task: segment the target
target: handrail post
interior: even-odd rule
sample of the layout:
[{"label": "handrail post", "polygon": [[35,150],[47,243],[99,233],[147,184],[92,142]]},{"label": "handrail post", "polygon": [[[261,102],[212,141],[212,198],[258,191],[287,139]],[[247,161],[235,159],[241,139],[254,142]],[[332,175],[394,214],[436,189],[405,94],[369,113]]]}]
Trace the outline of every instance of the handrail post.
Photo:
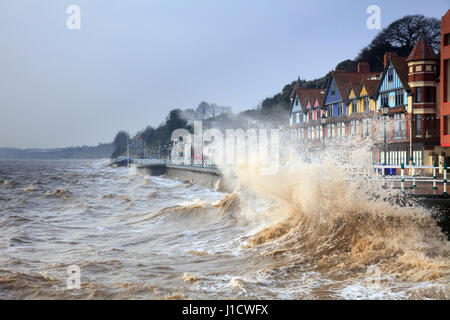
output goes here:
[{"label": "handrail post", "polygon": [[404,194],[405,193],[404,182],[405,182],[404,175],[404,165],[405,164],[401,163],[401,190]]},{"label": "handrail post", "polygon": [[437,190],[436,183],[436,165],[434,162],[433,167],[433,185],[432,189],[435,190]]},{"label": "handrail post", "polygon": [[443,175],[444,173],[443,180],[443,195],[448,195],[447,190],[447,166],[448,165],[444,164],[444,168]]}]

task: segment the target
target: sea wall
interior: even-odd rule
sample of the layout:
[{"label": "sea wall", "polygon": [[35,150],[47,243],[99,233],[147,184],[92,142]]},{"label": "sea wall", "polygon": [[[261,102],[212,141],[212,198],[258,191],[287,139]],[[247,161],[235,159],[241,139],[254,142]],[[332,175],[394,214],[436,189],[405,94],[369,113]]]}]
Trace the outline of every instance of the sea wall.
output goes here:
[{"label": "sea wall", "polygon": [[189,181],[195,184],[202,185],[202,186],[215,189],[218,184],[220,184],[221,176],[217,169],[201,168],[177,166],[167,165],[167,170],[166,174],[169,178],[182,180]]},{"label": "sea wall", "polygon": [[234,178],[225,178],[218,169],[211,168],[171,165],[151,164],[153,165],[138,165],[137,169],[141,171],[145,171],[146,173],[154,176],[165,175],[169,178],[184,181],[186,181],[219,191],[226,192],[232,192],[235,188],[236,183]]}]

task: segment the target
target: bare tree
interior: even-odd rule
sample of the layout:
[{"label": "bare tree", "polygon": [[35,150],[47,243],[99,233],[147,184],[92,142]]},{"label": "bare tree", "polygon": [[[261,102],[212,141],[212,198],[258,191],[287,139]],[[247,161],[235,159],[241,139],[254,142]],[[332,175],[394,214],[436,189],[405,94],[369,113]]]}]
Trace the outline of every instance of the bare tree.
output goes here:
[{"label": "bare tree", "polygon": [[355,61],[365,61],[370,64],[372,71],[381,71],[383,68],[383,57],[385,52],[394,52],[398,55],[403,56],[408,56],[412,50],[420,35],[424,34],[436,53],[440,50],[440,20],[433,18],[425,17],[422,15],[408,15],[391,23],[388,27],[384,28],[372,41],[369,45],[362,49]]},{"label": "bare tree", "polygon": [[440,23],[439,19],[426,17],[422,15],[408,15],[390,24],[387,28],[382,31],[385,41],[386,42],[395,47],[403,47],[407,51],[411,51],[420,35],[424,34],[435,51],[438,51],[440,47]]}]

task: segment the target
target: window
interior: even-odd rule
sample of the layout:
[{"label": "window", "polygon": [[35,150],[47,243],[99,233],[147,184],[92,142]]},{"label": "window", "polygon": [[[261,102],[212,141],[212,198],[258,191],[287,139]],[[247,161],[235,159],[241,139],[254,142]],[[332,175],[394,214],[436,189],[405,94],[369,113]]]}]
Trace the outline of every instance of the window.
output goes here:
[{"label": "window", "polygon": [[333,84],[331,87],[331,96],[335,96],[335,87]]},{"label": "window", "polygon": [[364,97],[363,100],[363,106],[364,112],[368,112],[370,109],[369,97]]},{"label": "window", "polygon": [[443,92],[444,102],[449,102],[450,100],[450,59],[446,59],[445,61],[444,59],[444,67],[443,65],[444,74],[441,75],[441,81],[443,81]]},{"label": "window", "polygon": [[423,166],[423,151],[421,150],[414,150],[413,153],[413,162],[414,162],[416,166]]},{"label": "window", "polygon": [[392,82],[393,80],[393,76],[394,72],[393,67],[390,67],[388,70],[388,82]]},{"label": "window", "polygon": [[395,105],[398,106],[403,106],[404,104],[404,90],[402,89],[395,91]]},{"label": "window", "polygon": [[405,115],[403,114],[395,114],[394,117],[394,139],[402,139],[406,138],[406,122]]},{"label": "window", "polygon": [[358,113],[358,102],[357,100],[353,100],[352,103],[352,113]]},{"label": "window", "polygon": [[422,102],[422,89],[421,87],[417,87],[416,89],[415,102],[418,103]]},{"label": "window", "polygon": [[421,72],[422,70],[422,66],[420,65],[418,66],[416,66],[416,72]]},{"label": "window", "polygon": [[296,123],[300,123],[300,113],[296,113]]},{"label": "window", "polygon": [[321,137],[321,133],[320,126],[316,126],[316,132],[315,137],[316,139],[320,139]]},{"label": "window", "polygon": [[444,46],[446,46],[450,45],[450,33],[446,34],[444,36]]},{"label": "window", "polygon": [[421,137],[422,135],[422,116],[420,115],[416,115],[416,124],[415,129],[416,135],[417,137]]},{"label": "window", "polygon": [[406,158],[407,152],[406,150],[402,150],[398,149],[396,150],[391,150],[389,153],[389,164],[396,165],[400,165],[401,163],[405,164],[407,159]]},{"label": "window", "polygon": [[360,121],[358,120],[355,120],[351,121],[351,135],[355,137],[359,137],[360,135]]},{"label": "window", "polygon": [[383,93],[381,95],[381,106],[385,105],[389,105],[389,93],[387,92]]},{"label": "window", "polygon": [[331,126],[331,124],[328,124],[327,127],[327,137],[330,138],[331,138],[332,131]]},{"label": "window", "polygon": [[424,115],[423,121],[425,134],[425,138],[430,138],[434,136],[436,131],[435,129],[436,127],[436,120],[433,115]]},{"label": "window", "polygon": [[345,114],[344,107],[344,103],[342,102],[340,102],[338,106],[338,115],[341,116]]},{"label": "window", "polygon": [[328,108],[328,116],[329,118],[333,117],[333,105],[330,105],[326,108]]},{"label": "window", "polygon": [[337,126],[337,136],[341,137],[342,135],[343,137],[342,131],[343,123],[338,123]]},{"label": "window", "polygon": [[425,86],[424,91],[425,94],[424,99],[425,97],[424,102],[429,102],[431,103],[436,102],[436,88],[434,87],[426,87]]},{"label": "window", "polygon": [[366,137],[370,136],[370,129],[371,123],[370,119],[363,119],[362,122],[362,126],[363,136]]}]

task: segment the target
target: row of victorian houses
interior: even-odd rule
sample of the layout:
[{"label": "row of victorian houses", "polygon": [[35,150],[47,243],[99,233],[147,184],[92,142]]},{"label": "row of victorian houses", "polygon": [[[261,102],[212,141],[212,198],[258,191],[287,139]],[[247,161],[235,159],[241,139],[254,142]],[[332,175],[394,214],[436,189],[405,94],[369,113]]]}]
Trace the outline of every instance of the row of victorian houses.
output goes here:
[{"label": "row of victorian houses", "polygon": [[380,73],[370,72],[370,65],[365,62],[359,62],[356,72],[332,71],[330,80],[325,90],[319,89],[302,89],[298,80],[291,95],[290,135],[292,142],[314,155],[314,151],[341,146],[349,141],[358,142],[367,139],[372,140],[372,163],[399,164],[413,162],[417,165],[450,164],[450,72],[449,68],[450,54],[450,10],[442,18],[441,29],[442,39],[440,53],[436,54],[425,37],[420,36],[409,56],[404,58],[388,51],[384,56],[384,70]]}]

